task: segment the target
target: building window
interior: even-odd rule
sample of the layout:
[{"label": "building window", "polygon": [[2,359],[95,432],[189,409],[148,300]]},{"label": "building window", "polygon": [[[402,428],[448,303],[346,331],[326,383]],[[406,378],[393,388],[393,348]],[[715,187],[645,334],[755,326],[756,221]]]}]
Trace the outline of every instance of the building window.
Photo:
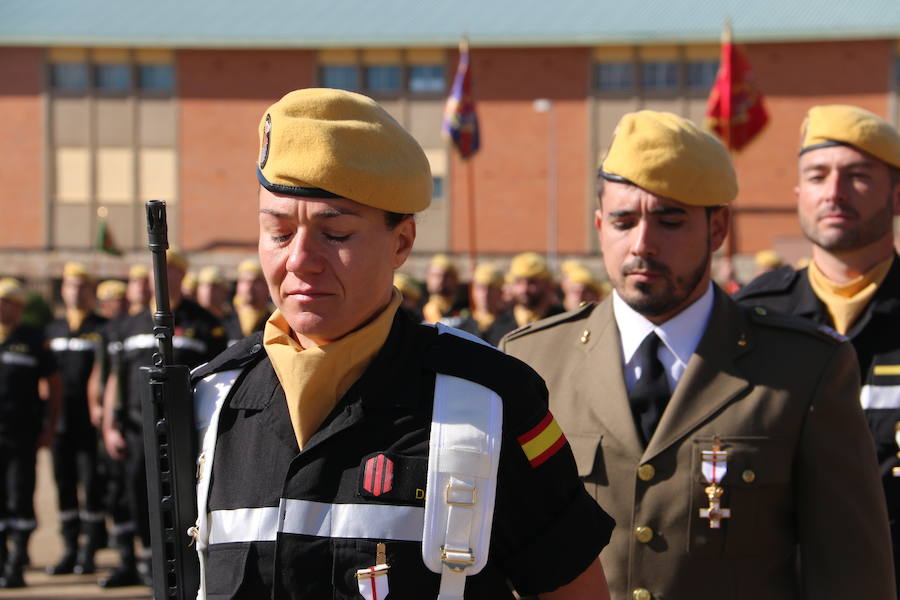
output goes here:
[{"label": "building window", "polygon": [[444,192],[444,181],[443,177],[437,176],[432,178],[433,186],[432,199],[437,200],[443,198]]},{"label": "building window", "polygon": [[99,64],[94,67],[95,86],[98,91],[111,93],[126,92],[131,88],[131,72],[130,65],[126,64]]},{"label": "building window", "polygon": [[719,64],[718,60],[701,60],[699,61],[691,61],[687,63],[687,87],[693,90],[707,90],[711,88],[715,81],[718,72]]},{"label": "building window", "polygon": [[435,64],[433,65],[412,65],[409,69],[409,77],[408,86],[410,92],[426,94],[429,93],[441,93],[445,91],[446,87],[445,65]]},{"label": "building window", "polygon": [[613,92],[629,91],[634,88],[634,65],[630,62],[602,62],[595,66],[595,83],[598,90]]},{"label": "building window", "polygon": [[171,93],[174,89],[174,70],[172,65],[168,64],[143,64],[138,66],[138,87],[143,91],[157,93]]},{"label": "building window", "polygon": [[341,89],[349,91],[359,91],[359,80],[358,67],[351,65],[326,65],[321,68],[320,73],[320,83],[323,87],[328,88]]},{"label": "building window", "polygon": [[643,89],[660,91],[678,89],[678,63],[674,61],[655,61],[653,62],[644,62],[641,66],[641,81]]},{"label": "building window", "polygon": [[401,69],[399,65],[373,65],[365,67],[365,86],[367,91],[377,94],[395,94],[401,92]]},{"label": "building window", "polygon": [[88,90],[88,68],[86,64],[82,63],[60,63],[51,65],[51,84],[53,88],[58,91],[71,92],[82,92]]}]

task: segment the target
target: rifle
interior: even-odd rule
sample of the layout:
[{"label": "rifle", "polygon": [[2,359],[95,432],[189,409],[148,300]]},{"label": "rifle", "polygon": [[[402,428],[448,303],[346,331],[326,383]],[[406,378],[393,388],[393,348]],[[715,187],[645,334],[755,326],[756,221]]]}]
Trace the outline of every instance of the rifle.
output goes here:
[{"label": "rifle", "polygon": [[156,305],[153,334],[158,343],[158,352],[154,356],[154,366],[142,367],[147,384],[142,400],[143,433],[148,484],[148,501],[150,509],[153,591],[155,600],[186,600],[196,598],[200,577],[198,556],[187,531],[196,524],[197,516],[194,464],[196,455],[193,402],[187,365],[173,365],[173,346],[174,318],[169,304],[166,252],[168,245],[165,201],[152,200],[146,203],[146,211],[149,246],[152,255]]}]

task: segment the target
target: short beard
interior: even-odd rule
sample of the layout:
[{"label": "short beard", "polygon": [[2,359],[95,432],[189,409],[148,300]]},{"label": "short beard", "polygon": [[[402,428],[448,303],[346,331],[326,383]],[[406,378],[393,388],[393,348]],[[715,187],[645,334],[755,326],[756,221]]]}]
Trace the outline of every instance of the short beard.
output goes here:
[{"label": "short beard", "polygon": [[[799,213],[799,218],[801,229],[805,237],[816,246],[828,252],[849,252],[865,247],[883,238],[893,232],[893,214],[891,198],[890,196],[884,206],[868,219],[849,230],[838,232],[837,236],[829,236],[818,231],[816,225],[819,215],[827,209],[818,210],[811,220]],[[852,207],[842,208],[853,215],[858,217],[858,212]]]},{"label": "short beard", "polygon": [[[711,256],[711,240],[707,236],[706,251],[704,258],[692,272],[684,279],[677,278],[673,281],[667,278],[665,282],[666,287],[655,295],[652,295],[652,285],[638,283],[634,285],[642,295],[635,298],[628,297],[620,291],[620,296],[626,304],[641,315],[652,317],[663,315],[679,307],[696,289],[708,270]],[[624,283],[624,272],[636,268],[647,268],[662,273],[671,277],[671,271],[665,266],[650,259],[641,259],[623,265],[622,270]]]}]

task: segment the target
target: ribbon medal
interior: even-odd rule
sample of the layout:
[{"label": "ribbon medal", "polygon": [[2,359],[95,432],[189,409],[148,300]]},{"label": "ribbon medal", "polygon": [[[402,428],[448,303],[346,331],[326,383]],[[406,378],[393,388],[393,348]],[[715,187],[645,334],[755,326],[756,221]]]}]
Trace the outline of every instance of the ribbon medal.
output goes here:
[{"label": "ribbon medal", "polygon": [[721,520],[731,518],[731,509],[721,508],[721,498],[725,490],[720,484],[727,471],[728,451],[721,449],[719,438],[715,438],[712,450],[705,450],[701,452],[702,457],[701,470],[704,477],[709,485],[705,489],[709,502],[709,507],[699,509],[699,517],[709,519],[710,528],[717,529],[721,527]]}]

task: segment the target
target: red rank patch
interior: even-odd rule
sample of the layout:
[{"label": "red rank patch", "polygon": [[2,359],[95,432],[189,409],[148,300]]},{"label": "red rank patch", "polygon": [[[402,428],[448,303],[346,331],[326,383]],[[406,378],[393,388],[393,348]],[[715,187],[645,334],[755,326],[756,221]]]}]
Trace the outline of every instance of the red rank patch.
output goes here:
[{"label": "red rank patch", "polygon": [[392,488],[393,479],[394,463],[383,454],[380,454],[366,461],[365,472],[363,487],[366,491],[376,496],[389,492]]}]

